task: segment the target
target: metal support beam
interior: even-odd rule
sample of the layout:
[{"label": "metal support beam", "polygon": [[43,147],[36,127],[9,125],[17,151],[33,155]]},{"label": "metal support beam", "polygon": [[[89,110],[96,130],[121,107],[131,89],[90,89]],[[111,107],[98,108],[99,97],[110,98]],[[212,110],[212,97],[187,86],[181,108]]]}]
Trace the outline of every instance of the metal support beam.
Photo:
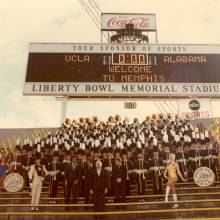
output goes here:
[{"label": "metal support beam", "polygon": [[67,110],[68,97],[66,96],[65,95],[62,99],[62,101],[61,106],[62,104],[61,109],[61,125],[63,123],[66,118]]}]

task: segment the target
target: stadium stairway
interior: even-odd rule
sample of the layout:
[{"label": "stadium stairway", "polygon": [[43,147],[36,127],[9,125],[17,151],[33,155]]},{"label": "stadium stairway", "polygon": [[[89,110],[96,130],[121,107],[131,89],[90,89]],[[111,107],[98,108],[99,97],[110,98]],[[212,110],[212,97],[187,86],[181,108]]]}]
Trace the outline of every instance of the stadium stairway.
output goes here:
[{"label": "stadium stairway", "polygon": [[[73,220],[84,219],[124,219],[141,219],[145,218],[150,219],[180,219],[184,218],[195,219],[217,219],[220,215],[220,183],[219,178],[215,185],[207,188],[200,188],[191,180],[186,183],[177,183],[177,189],[179,209],[173,209],[172,207],[174,204],[171,194],[168,203],[164,203],[164,195],[153,195],[152,188],[152,184],[150,180],[147,181],[146,186],[146,195],[139,196],[135,185],[131,185],[131,195],[126,197],[127,203],[114,203],[111,201],[114,197],[107,197],[106,210],[100,213],[93,212],[93,204],[84,204],[84,199],[80,197],[78,199],[78,204],[72,204],[68,205],[64,204],[63,189],[62,185],[59,188],[58,198],[54,198],[57,204],[51,204],[49,203],[52,198],[49,198],[49,188],[46,186],[43,187],[41,198],[41,203],[39,206],[39,211],[31,212],[30,209],[30,189],[25,188],[23,192],[13,193],[6,192],[0,187],[0,220],[33,220],[37,219],[54,220],[54,218],[59,219]],[[65,207],[70,207],[70,211],[65,211]],[[165,189],[165,183],[164,185],[164,191]]]}]

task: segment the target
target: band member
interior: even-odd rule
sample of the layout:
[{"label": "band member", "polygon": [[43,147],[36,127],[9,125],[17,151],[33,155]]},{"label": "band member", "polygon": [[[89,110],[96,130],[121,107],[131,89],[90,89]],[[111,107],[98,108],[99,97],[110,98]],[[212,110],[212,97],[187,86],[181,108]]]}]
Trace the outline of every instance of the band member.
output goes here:
[{"label": "band member", "polygon": [[135,177],[138,189],[138,195],[144,195],[145,193],[145,189],[146,177],[145,175],[147,170],[147,166],[148,166],[146,161],[144,159],[144,155],[142,151],[142,149],[140,149],[137,153],[138,160],[135,162],[134,167]]},{"label": "band member", "polygon": [[[77,202],[77,188],[80,176],[80,168],[78,164],[77,163],[77,157],[74,155],[72,158],[72,162],[67,164],[66,164],[64,173],[65,187],[65,200],[66,204],[69,204],[69,201],[72,193],[73,200],[73,203],[76,204]],[[67,212],[69,209],[69,207],[66,207]]]},{"label": "band member", "polygon": [[126,194],[127,196],[130,195],[130,184],[132,177],[133,177],[131,172],[133,168],[133,164],[131,160],[128,159],[128,155],[126,151],[124,149],[122,152],[122,163],[126,168]]},{"label": "band member", "polygon": [[108,177],[107,172],[106,170],[102,168],[102,163],[101,161],[97,161],[96,164],[96,168],[93,170],[92,175],[91,183],[90,192],[93,196],[94,204],[94,209],[97,213],[98,212],[104,211],[105,203],[105,194],[107,194],[108,190]]},{"label": "band member", "polygon": [[176,153],[176,162],[178,163],[180,171],[182,175],[186,180],[188,175],[187,163],[188,159],[187,161],[187,156],[183,149],[183,147],[181,143],[179,141],[176,146],[177,146]]},{"label": "band member", "polygon": [[25,186],[28,187],[29,187],[29,180],[28,173],[30,169],[30,166],[34,164],[35,162],[34,157],[32,155],[32,149],[31,147],[27,147],[27,153],[23,155],[22,156],[22,162],[23,170],[24,168],[25,172],[23,172],[24,182],[25,180]]},{"label": "band member", "polygon": [[78,163],[79,163],[80,169],[80,173],[79,188],[79,196],[84,196],[85,192],[85,185],[86,185],[84,172],[86,168],[86,156],[85,152],[81,152],[81,157]]},{"label": "band member", "polygon": [[112,175],[113,185],[114,183],[115,189],[115,202],[124,202],[125,200],[126,189],[126,185],[127,171],[125,166],[123,165],[122,164],[121,158],[116,158],[115,161],[115,166],[113,166]]},{"label": "band member", "polygon": [[85,195],[84,193],[85,197],[85,204],[88,204],[89,203],[90,193],[90,189],[92,178],[92,174],[94,167],[93,165],[93,161],[91,157],[88,157],[86,161],[85,169],[83,171],[83,176],[85,176]]},{"label": "band member", "polygon": [[96,162],[100,160],[99,149],[100,148],[96,147],[94,149],[93,162],[95,168],[95,166]]},{"label": "band member", "polygon": [[195,171],[195,170],[201,166],[201,161],[202,157],[201,156],[201,152],[198,147],[196,143],[196,140],[192,140],[191,145],[189,152],[189,158],[188,156],[189,162],[189,170],[188,168],[189,177],[192,178]]},{"label": "band member", "polygon": [[[57,152],[56,151],[53,155],[53,159],[52,160],[48,165],[48,169],[51,173],[55,174],[54,175],[50,177],[50,197],[52,198],[56,198],[57,196],[57,191],[59,183],[59,182],[61,179],[61,175],[62,165],[59,161],[59,156]],[[51,200],[50,203],[56,203],[56,201],[55,200]]]},{"label": "band member", "polygon": [[217,179],[217,173],[218,159],[218,155],[216,151],[212,146],[210,142],[210,140],[211,139],[207,138],[205,140],[205,150],[202,151],[202,165],[211,168],[214,173]]},{"label": "band member", "polygon": [[[166,168],[164,175],[164,177],[168,180],[167,183],[166,189],[165,202],[168,202],[168,197],[170,189],[172,190],[173,198],[174,202],[178,202],[177,201],[177,198],[175,185],[178,180],[177,174],[179,175],[183,182],[187,182],[186,181],[183,177],[179,169],[178,163],[175,162],[175,155],[170,153],[169,162]],[[180,206],[176,203],[175,203],[173,207],[173,208],[177,208]]]},{"label": "band member", "polygon": [[167,143],[164,143],[164,151],[165,152],[161,153],[161,156],[163,160],[164,165],[167,166],[168,162],[169,164],[169,160],[170,150],[168,145],[167,147]]},{"label": "band member", "polygon": [[66,197],[66,193],[65,180],[64,176],[65,174],[65,167],[69,164],[71,164],[71,153],[72,152],[68,151],[66,153],[65,159],[63,161],[62,168],[62,172],[61,172],[63,179],[62,177],[63,182],[64,194],[64,199]]},{"label": "band member", "polygon": [[15,150],[13,154],[13,161],[10,165],[9,172],[15,172],[21,174],[23,174],[24,170],[22,166],[22,157],[21,148],[18,144],[15,148]]},{"label": "band member", "polygon": [[156,195],[163,194],[163,173],[165,168],[163,164],[163,161],[159,156],[158,148],[156,148],[154,147],[153,157],[150,161],[150,165],[149,165],[151,173],[151,175],[153,183],[153,194]]},{"label": "band member", "polygon": [[106,170],[109,177],[108,178],[109,182],[108,193],[109,196],[113,196],[114,194],[114,186],[112,176],[112,171],[114,164],[113,151],[110,147],[107,152],[107,159],[103,160],[103,168]]},{"label": "band member", "polygon": [[2,189],[4,181],[6,175],[9,168],[8,164],[6,160],[6,158],[7,157],[3,156],[2,157],[0,160],[0,186]]},{"label": "band member", "polygon": [[38,207],[35,207],[39,204],[40,196],[42,188],[42,183],[46,175],[49,175],[49,173],[45,167],[45,166],[41,164],[41,158],[40,154],[38,154],[36,155],[35,164],[33,165],[31,165],[29,173],[29,179],[31,183],[30,184],[32,190],[31,192],[32,196],[31,205],[33,205],[31,208],[32,211],[36,210],[37,211],[38,211]]}]

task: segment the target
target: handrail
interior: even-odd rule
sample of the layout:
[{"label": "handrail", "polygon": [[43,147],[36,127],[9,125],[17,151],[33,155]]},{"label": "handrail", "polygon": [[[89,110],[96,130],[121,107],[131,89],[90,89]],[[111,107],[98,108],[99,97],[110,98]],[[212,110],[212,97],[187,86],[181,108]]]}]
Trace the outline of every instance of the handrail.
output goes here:
[{"label": "handrail", "polygon": [[[116,203],[107,203],[106,206],[122,206],[141,205],[163,205],[179,203],[179,204],[190,203],[196,203],[215,202],[220,202],[220,199],[205,199],[203,200],[180,200],[175,202],[173,201],[164,202],[164,201],[146,202],[134,202]],[[0,204],[0,207],[35,207],[33,206],[40,207],[91,207],[94,205],[92,204],[41,204],[37,205],[25,204]]]},{"label": "handrail", "polygon": [[40,216],[44,215],[45,216],[59,216],[63,215],[70,216],[87,216],[100,215],[104,216],[105,215],[128,215],[145,214],[164,213],[168,213],[185,212],[210,211],[220,211],[220,207],[212,207],[210,208],[190,208],[170,209],[150,210],[144,210],[124,211],[119,211],[99,212],[54,212],[0,212],[0,216],[27,216],[31,215]]},{"label": "handrail", "polygon": [[[212,189],[220,190],[220,187],[216,186],[214,187],[208,187],[204,188],[198,187],[180,188],[176,188],[176,191],[180,191],[185,190],[185,191],[192,190],[200,190],[202,191]],[[19,194],[21,195],[30,194],[30,192],[0,192],[0,195],[13,195],[17,194],[15,195]],[[145,190],[147,193],[152,192],[154,191],[151,189],[147,189]],[[41,194],[49,194],[49,191],[42,191]],[[130,192],[136,193],[137,191],[137,189],[133,189],[135,190],[130,190]],[[58,191],[57,194],[64,194],[64,191]],[[163,189],[164,191],[166,190],[164,189]]]},{"label": "handrail", "polygon": [[[199,196],[216,195],[220,195],[220,192],[208,192],[203,193],[199,192],[200,193],[188,193],[178,194],[179,197],[184,196]],[[164,197],[164,194],[160,195],[138,195],[126,196],[125,198],[129,199],[140,198],[157,198]],[[30,197],[4,197],[0,197],[0,200],[27,200],[32,198]],[[66,198],[62,197],[58,197],[54,198],[48,197],[41,197],[41,200],[63,200]],[[112,196],[108,196],[110,197],[106,197],[106,199],[113,199],[116,197]],[[78,197],[78,200],[84,200],[84,197]],[[173,194],[168,195],[171,197],[172,195]]]}]

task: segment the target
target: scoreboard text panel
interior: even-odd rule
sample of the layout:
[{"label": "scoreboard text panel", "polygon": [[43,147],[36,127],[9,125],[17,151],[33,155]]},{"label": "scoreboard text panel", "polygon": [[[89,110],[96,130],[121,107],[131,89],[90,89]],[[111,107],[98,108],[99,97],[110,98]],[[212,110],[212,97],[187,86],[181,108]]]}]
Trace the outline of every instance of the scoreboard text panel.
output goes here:
[{"label": "scoreboard text panel", "polygon": [[[122,90],[119,85],[123,88],[126,84],[131,84],[151,86],[171,85],[178,86],[190,84],[201,86],[202,85],[213,85],[218,86],[220,83],[220,46],[216,45],[123,45],[125,46],[94,44],[95,45],[55,44],[34,44],[30,46],[25,83],[24,94],[37,94],[36,86],[43,85],[69,83],[74,86],[78,85],[83,86],[87,84],[108,85],[112,87],[108,92],[96,90],[96,95],[105,95],[111,91],[111,94],[132,95],[129,91],[127,93]],[[79,92],[73,91],[66,91],[70,95],[84,95],[83,88]],[[211,94],[205,94],[218,96],[218,90],[213,90]],[[181,95],[181,91],[173,91],[173,95]],[[161,93],[160,96],[169,94],[165,92],[158,92],[154,89],[156,93]],[[141,94],[144,95],[152,94],[150,90]],[[39,90],[38,94],[45,92],[43,90]],[[49,95],[53,95],[53,91],[49,91]],[[58,90],[54,95],[60,94]],[[136,96],[139,93],[135,92]]]}]

